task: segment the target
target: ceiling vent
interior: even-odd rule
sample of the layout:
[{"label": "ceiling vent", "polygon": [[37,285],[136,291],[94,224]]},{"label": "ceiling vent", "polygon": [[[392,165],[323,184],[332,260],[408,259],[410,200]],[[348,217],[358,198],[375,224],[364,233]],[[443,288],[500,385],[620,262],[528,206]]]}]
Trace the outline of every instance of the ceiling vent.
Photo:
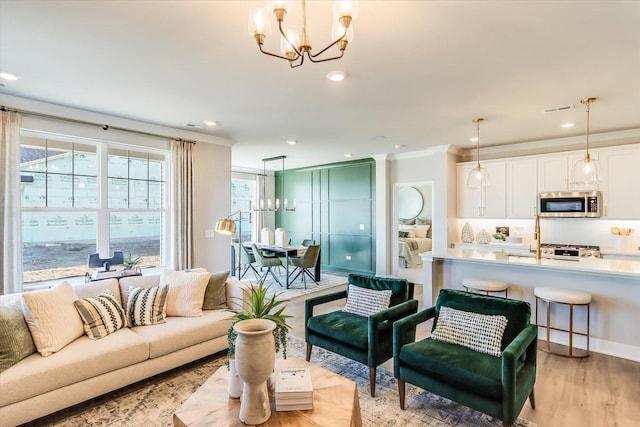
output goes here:
[{"label": "ceiling vent", "polygon": [[185,123],[184,125],[185,127],[194,128],[200,128],[202,127],[191,123]]},{"label": "ceiling vent", "polygon": [[567,110],[573,109],[576,107],[573,105],[565,105],[563,106],[553,107],[545,109],[544,112],[544,113],[548,113],[564,111]]}]

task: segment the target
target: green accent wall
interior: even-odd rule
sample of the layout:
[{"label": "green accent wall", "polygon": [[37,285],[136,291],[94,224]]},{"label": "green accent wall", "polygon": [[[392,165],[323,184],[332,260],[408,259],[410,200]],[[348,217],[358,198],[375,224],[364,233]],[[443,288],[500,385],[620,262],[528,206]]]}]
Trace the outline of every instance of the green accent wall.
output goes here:
[{"label": "green accent wall", "polygon": [[[346,272],[375,273],[375,162],[372,158],[354,161],[288,170],[284,171],[284,193],[290,205],[296,200],[296,212],[276,212],[276,227],[284,228],[293,244],[300,244],[304,239],[311,238],[321,245],[321,265],[323,269]],[[277,171],[275,175],[276,197],[283,199],[282,171]]]}]

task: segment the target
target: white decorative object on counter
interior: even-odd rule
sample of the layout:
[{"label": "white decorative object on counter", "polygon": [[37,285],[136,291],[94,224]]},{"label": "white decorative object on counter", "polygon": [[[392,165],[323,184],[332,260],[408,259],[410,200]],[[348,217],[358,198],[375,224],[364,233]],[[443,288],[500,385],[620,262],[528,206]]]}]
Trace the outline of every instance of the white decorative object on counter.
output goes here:
[{"label": "white decorative object on counter", "polygon": [[281,247],[288,246],[289,239],[288,238],[286,230],[282,228],[276,228],[275,233],[275,245]]},{"label": "white decorative object on counter", "polygon": [[491,239],[491,235],[485,230],[483,229],[477,234],[476,238],[476,242],[480,244],[486,244],[490,243]]},{"label": "white decorative object on counter", "polygon": [[472,229],[471,225],[467,222],[466,222],[462,229],[461,241],[464,243],[473,243],[474,239],[473,229]]},{"label": "white decorative object on counter", "polygon": [[261,234],[260,243],[267,246],[273,246],[274,244],[274,231],[268,228],[264,228],[262,229],[261,230]]}]

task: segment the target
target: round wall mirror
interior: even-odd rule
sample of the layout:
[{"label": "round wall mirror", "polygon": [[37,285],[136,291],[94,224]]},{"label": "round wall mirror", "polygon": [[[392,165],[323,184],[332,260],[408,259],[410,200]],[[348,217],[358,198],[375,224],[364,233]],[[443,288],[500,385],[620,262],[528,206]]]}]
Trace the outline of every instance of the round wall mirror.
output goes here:
[{"label": "round wall mirror", "polygon": [[400,187],[398,190],[398,215],[400,219],[412,219],[418,216],[421,212],[423,208],[423,200],[422,195],[419,190],[414,187],[410,187]]}]

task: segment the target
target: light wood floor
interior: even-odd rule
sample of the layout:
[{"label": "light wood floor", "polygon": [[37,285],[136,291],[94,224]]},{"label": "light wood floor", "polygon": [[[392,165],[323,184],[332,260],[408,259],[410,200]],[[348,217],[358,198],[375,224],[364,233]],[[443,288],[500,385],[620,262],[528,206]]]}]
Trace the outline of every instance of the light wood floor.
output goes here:
[{"label": "light wood floor", "polygon": [[[536,409],[532,410],[527,401],[519,417],[532,421],[545,427],[633,427],[640,426],[640,363],[596,353],[592,353],[588,359],[570,359],[538,351],[537,379],[535,388],[536,400]],[[291,334],[304,340],[304,299],[310,296],[306,295],[291,300],[288,305],[287,312],[295,317],[289,320],[292,327]],[[343,302],[326,304],[317,311],[319,313],[342,308]],[[416,285],[415,296],[419,301],[422,310],[422,285]],[[336,291],[342,288],[333,288],[310,295],[315,296]],[[383,366],[393,373],[392,361],[388,361]],[[417,334],[423,337],[430,326],[426,326]]]}]

